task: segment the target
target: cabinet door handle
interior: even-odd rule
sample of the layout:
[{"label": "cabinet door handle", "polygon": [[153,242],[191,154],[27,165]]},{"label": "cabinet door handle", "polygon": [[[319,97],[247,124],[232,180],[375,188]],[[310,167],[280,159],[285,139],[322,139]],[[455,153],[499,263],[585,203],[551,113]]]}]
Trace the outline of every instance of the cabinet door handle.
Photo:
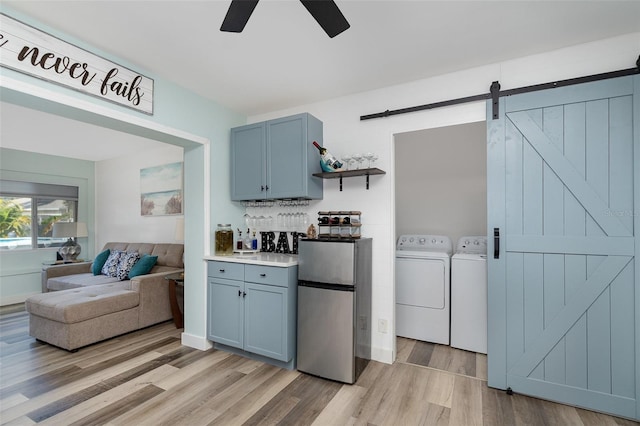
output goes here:
[{"label": "cabinet door handle", "polygon": [[494,228],[494,259],[499,259],[500,245],[500,232],[499,228]]},{"label": "cabinet door handle", "polygon": [[219,269],[220,274],[221,273],[225,273],[225,269]]},{"label": "cabinet door handle", "polygon": [[242,291],[240,290],[238,290],[238,295],[239,297],[242,296]]},{"label": "cabinet door handle", "polygon": [[245,298],[246,296],[246,292],[242,292],[242,297]]},{"label": "cabinet door handle", "polygon": [[267,191],[269,190],[269,186],[267,184],[265,187]]},{"label": "cabinet door handle", "polygon": [[265,190],[265,186],[263,185],[261,185],[261,192]]},{"label": "cabinet door handle", "polygon": [[261,273],[260,276],[261,277],[266,277],[266,274],[265,273]]}]

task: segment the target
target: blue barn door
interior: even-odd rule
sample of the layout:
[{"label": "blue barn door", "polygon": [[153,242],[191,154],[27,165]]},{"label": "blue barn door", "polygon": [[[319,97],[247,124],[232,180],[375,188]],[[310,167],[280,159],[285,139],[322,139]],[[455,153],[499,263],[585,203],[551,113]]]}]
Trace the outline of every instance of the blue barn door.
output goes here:
[{"label": "blue barn door", "polygon": [[489,293],[488,377],[490,386],[629,418],[640,420],[640,265],[636,256],[640,244],[637,232],[640,221],[640,77],[631,76],[500,98],[500,117],[493,120],[490,100],[487,105],[488,139],[488,223],[490,238],[488,266]]}]

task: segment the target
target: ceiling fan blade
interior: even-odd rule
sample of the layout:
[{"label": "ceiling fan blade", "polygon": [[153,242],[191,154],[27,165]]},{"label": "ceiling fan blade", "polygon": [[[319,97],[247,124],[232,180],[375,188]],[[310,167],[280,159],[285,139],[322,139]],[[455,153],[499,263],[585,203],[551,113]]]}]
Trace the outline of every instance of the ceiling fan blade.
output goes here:
[{"label": "ceiling fan blade", "polygon": [[333,0],[300,0],[301,2],[327,34],[331,38],[332,38],[341,33],[350,27],[350,25]]},{"label": "ceiling fan blade", "polygon": [[220,30],[226,32],[235,32],[237,33],[242,32],[247,22],[254,10],[259,0],[232,0]]}]

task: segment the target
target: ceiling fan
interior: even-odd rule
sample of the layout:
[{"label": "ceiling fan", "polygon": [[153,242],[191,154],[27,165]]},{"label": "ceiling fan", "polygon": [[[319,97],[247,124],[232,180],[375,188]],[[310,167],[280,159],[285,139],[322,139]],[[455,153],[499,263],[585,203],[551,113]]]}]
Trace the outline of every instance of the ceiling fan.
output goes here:
[{"label": "ceiling fan", "polygon": [[[331,39],[341,33],[350,27],[350,25],[333,0],[300,0],[305,7]],[[247,22],[254,10],[259,0],[232,0],[220,30],[226,32],[242,32]]]}]

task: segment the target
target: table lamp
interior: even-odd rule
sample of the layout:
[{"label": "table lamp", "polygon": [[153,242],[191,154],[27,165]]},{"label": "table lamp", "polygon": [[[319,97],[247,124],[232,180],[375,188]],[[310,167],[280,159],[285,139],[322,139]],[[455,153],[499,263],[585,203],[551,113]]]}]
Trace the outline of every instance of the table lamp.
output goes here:
[{"label": "table lamp", "polygon": [[75,260],[81,252],[81,247],[74,238],[81,237],[87,237],[88,235],[87,227],[86,223],[80,222],[57,222],[53,224],[52,238],[69,238],[59,249],[58,252],[66,264]]}]

